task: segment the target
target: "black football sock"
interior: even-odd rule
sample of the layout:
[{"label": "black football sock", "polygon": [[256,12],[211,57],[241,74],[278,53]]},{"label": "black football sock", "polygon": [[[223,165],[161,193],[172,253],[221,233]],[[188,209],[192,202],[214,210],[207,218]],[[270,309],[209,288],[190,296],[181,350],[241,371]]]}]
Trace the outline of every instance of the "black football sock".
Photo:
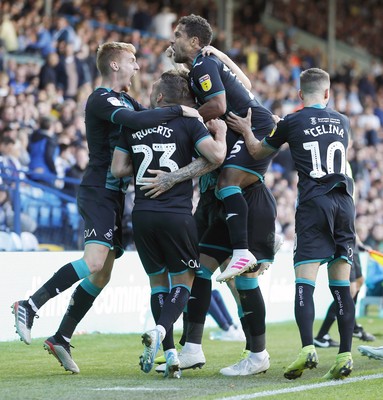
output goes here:
[{"label": "black football sock", "polygon": [[80,278],[71,262],[62,267],[39,289],[30,297],[34,305],[37,309],[41,308],[47,301],[56,296],[70,287],[81,278]]},{"label": "black football sock", "polygon": [[87,279],[86,279],[78,285],[71,297],[69,305],[56,334],[61,335],[64,339],[70,340],[77,326],[92,306],[95,299],[101,293],[102,289],[96,286]]},{"label": "black football sock", "polygon": [[246,341],[245,350],[250,350],[251,336],[249,327],[246,319],[243,315],[240,319],[241,325],[246,338]]},{"label": "black football sock", "polygon": [[185,310],[183,313],[183,326],[182,335],[179,341],[179,344],[182,346],[184,346],[186,341],[188,326],[188,314]]},{"label": "black football sock", "polygon": [[338,328],[340,339],[339,353],[350,352],[351,350],[353,334],[353,330],[355,321],[355,305],[351,296],[349,286],[337,286],[331,285],[330,281],[330,289],[337,307],[337,314]]},{"label": "black football sock", "polygon": [[171,327],[177,320],[183,311],[186,305],[190,295],[190,291],[186,287],[182,286],[174,286],[168,295],[165,300],[162,308],[160,317],[157,322],[157,324],[163,326],[167,333]]},{"label": "black football sock", "polygon": [[229,231],[231,244],[233,249],[248,249],[248,234],[247,229],[248,209],[248,205],[241,192],[239,193],[235,193],[225,197],[225,191],[230,189],[231,187],[227,188],[224,188],[219,191],[220,194],[225,207],[226,215],[226,221]]},{"label": "black football sock", "polygon": [[[160,287],[152,289],[151,300],[151,308],[153,317],[157,325],[160,316],[166,299],[169,294],[165,288]],[[173,332],[172,327],[169,333],[168,331],[162,343],[163,349],[164,351],[175,347],[174,343]]]},{"label": "black football sock", "polygon": [[250,351],[255,353],[263,351],[265,348],[265,306],[263,297],[260,288],[256,287],[251,289],[238,289],[242,308],[250,336]]},{"label": "black football sock", "polygon": [[315,310],[314,306],[313,295],[315,287],[312,285],[305,283],[297,282],[295,286],[296,286],[295,298],[295,317],[300,333],[302,347],[313,345],[313,324],[315,316]]},{"label": "black football sock", "polygon": [[333,301],[329,307],[324,320],[316,337],[316,338],[320,339],[324,337],[327,333],[328,334],[331,327],[335,321],[336,319],[336,311],[337,307],[335,303]]},{"label": "black football sock", "polygon": [[207,279],[196,276],[194,280],[189,301],[188,302],[188,321],[187,342],[201,344],[202,342],[203,333],[206,316],[208,312],[211,299],[211,291],[212,283],[207,274]]}]

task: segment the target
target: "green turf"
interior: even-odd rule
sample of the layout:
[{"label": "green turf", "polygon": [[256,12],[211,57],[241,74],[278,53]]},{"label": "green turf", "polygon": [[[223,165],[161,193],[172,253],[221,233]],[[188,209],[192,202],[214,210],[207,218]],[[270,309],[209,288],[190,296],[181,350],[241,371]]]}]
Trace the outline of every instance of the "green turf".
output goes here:
[{"label": "green turf", "polygon": [[[0,400],[62,400],[134,399],[176,400],[191,399],[219,399],[237,395],[237,400],[256,398],[274,399],[361,400],[382,399],[383,378],[357,381],[344,380],[342,385],[314,388],[308,386],[324,382],[321,378],[329,369],[335,358],[338,349],[317,349],[320,360],[317,370],[305,371],[302,377],[294,381],[287,381],[283,376],[283,369],[294,360],[300,349],[297,329],[294,322],[289,323],[269,324],[267,332],[267,346],[271,359],[271,366],[267,373],[249,377],[224,377],[219,374],[219,369],[237,361],[242,350],[243,343],[237,342],[209,341],[207,331],[204,340],[204,350],[208,363],[200,370],[184,371],[181,379],[165,379],[154,371],[146,375],[138,368],[138,357],[142,350],[139,334],[121,335],[109,335],[99,334],[74,336],[72,343],[75,347],[72,351],[74,358],[81,370],[81,374],[73,375],[64,371],[55,358],[43,350],[43,339],[34,339],[30,347],[20,342],[0,342]],[[357,346],[364,343],[354,338],[353,348],[354,368],[351,378],[383,373],[383,361],[370,360],[366,357],[362,357],[357,350]],[[383,345],[383,320],[374,317],[359,320],[367,331],[377,335],[376,345]],[[297,387],[302,387],[303,391],[266,396],[265,391],[292,390]],[[335,326],[331,333],[334,339],[338,338]]]}]

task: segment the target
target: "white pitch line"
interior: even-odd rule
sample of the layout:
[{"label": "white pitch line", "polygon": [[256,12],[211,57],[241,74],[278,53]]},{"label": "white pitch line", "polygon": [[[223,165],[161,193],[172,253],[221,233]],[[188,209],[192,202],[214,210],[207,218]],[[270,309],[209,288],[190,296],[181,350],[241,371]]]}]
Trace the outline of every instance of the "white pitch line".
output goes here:
[{"label": "white pitch line", "polygon": [[343,385],[352,383],[360,381],[378,379],[383,378],[383,374],[376,374],[372,375],[368,375],[359,377],[354,377],[343,380],[332,381],[315,384],[304,385],[295,387],[275,390],[266,391],[257,393],[240,395],[228,397],[223,397],[217,400],[242,400],[259,398],[282,394],[298,392],[320,388],[325,387]]},{"label": "white pitch line", "polygon": [[[116,386],[114,387],[94,388],[89,388],[90,390],[97,391],[148,391],[146,392],[158,391],[158,388],[137,387],[126,387]],[[161,387],[161,391],[166,390],[173,391],[177,391],[178,389],[173,387],[169,388],[167,388]]]}]

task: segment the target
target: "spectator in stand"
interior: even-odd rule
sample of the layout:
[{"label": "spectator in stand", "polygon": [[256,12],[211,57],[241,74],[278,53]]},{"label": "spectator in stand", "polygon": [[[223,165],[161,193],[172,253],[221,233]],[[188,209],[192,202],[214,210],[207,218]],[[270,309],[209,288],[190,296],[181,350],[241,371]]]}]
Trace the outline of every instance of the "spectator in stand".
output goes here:
[{"label": "spectator in stand", "polygon": [[59,55],[55,52],[50,52],[46,57],[45,62],[41,68],[39,74],[39,90],[46,89],[48,84],[52,84],[57,87],[58,83],[57,67],[59,63]]},{"label": "spectator in stand", "polygon": [[15,78],[10,80],[10,85],[12,93],[16,95],[27,92],[30,90],[30,84],[27,79],[27,69],[25,65],[19,65],[16,71]]},{"label": "spectator in stand", "polygon": [[57,66],[57,85],[62,88],[64,99],[76,99],[77,93],[80,87],[86,83],[87,76],[85,70],[85,63],[76,56],[74,52],[74,44],[69,42],[62,41],[58,43],[59,55],[59,62]]},{"label": "spectator in stand", "polygon": [[151,29],[155,35],[163,39],[169,40],[173,33],[173,24],[177,19],[177,15],[172,11],[170,7],[166,6],[161,8],[160,13],[155,14],[152,21]]},{"label": "spectator in stand", "polygon": [[55,51],[52,40],[52,37],[49,28],[49,20],[46,16],[43,20],[39,21],[40,18],[36,18],[35,25],[34,23],[30,28],[28,40],[30,41],[25,50],[28,53],[32,53],[41,55],[44,57]]},{"label": "spectator in stand", "polygon": [[[65,177],[73,179],[81,180],[85,172],[86,166],[88,165],[89,159],[88,150],[83,146],[76,146],[74,154],[75,160],[75,164],[66,170]],[[65,193],[73,197],[76,197],[78,189],[78,185],[74,182],[70,181],[66,181],[63,189],[64,193]]]},{"label": "spectator in stand", "polygon": [[30,178],[41,183],[50,185],[54,185],[55,178],[51,175],[57,175],[55,161],[58,155],[59,151],[55,135],[54,124],[54,120],[50,117],[42,117],[40,120],[39,129],[35,130],[31,136],[28,149],[30,154],[31,160],[29,166],[29,174]]},{"label": "spectator in stand", "polygon": [[137,10],[133,16],[132,23],[132,28],[135,29],[142,31],[149,31],[152,21],[152,17],[149,11],[149,7],[147,2],[144,0],[140,0],[137,4]]}]

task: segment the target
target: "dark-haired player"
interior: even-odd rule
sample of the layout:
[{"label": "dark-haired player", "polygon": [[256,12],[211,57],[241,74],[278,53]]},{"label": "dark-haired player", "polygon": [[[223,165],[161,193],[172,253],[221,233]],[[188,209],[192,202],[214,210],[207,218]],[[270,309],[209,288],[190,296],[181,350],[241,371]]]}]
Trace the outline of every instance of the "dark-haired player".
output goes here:
[{"label": "dark-haired player", "polygon": [[[273,130],[275,125],[271,112],[262,106],[231,69],[217,57],[212,54],[203,56],[202,47],[209,45],[212,39],[212,29],[207,20],[194,14],[180,18],[174,33],[174,37],[171,42],[171,46],[174,52],[174,62],[185,64],[190,71],[189,76],[190,84],[199,105],[198,109],[205,121],[216,118],[225,118],[230,111],[241,116],[245,116],[249,107],[253,110],[252,124],[260,135],[267,135]],[[217,281],[222,282],[248,270],[257,264],[257,259],[248,249],[247,222],[248,206],[242,194],[242,189],[250,184],[263,180],[263,176],[257,173],[255,162],[249,154],[243,141],[235,132],[229,129],[227,133],[228,154],[218,178],[218,194],[225,205],[226,219],[229,229],[233,254],[231,261],[223,272],[217,277]],[[259,267],[263,260],[258,260]]]}]

